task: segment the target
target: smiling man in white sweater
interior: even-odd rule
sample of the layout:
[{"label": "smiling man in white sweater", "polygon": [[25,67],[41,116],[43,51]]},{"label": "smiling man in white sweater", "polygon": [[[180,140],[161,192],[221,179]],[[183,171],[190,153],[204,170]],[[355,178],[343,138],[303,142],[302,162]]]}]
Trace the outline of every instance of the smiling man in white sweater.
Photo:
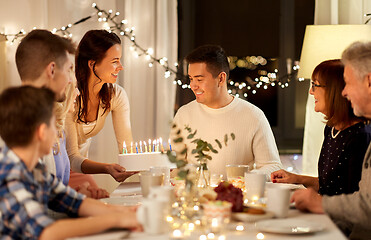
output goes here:
[{"label": "smiling man in white sweater", "polygon": [[[235,141],[228,141],[228,146],[218,150],[218,154],[211,153],[212,159],[208,164],[209,172],[226,175],[226,164],[248,164],[251,170],[255,162],[256,169],[252,170],[259,172],[266,174],[267,180],[270,180],[270,173],[282,168],[277,148],[273,134],[268,121],[263,113],[259,108],[248,102],[239,98],[233,96],[228,93],[227,84],[229,72],[229,65],[228,60],[224,51],[220,46],[210,45],[206,45],[198,48],[191,52],[186,58],[189,65],[188,70],[191,88],[197,99],[180,108],[174,118],[174,122],[178,128],[182,129],[182,134],[187,134],[183,129],[186,125],[197,131],[196,137],[204,140],[216,145],[215,139],[223,140],[225,134],[235,133]],[[191,162],[196,162],[195,155],[191,153],[192,149],[196,146],[190,141],[194,140],[183,136],[184,142],[188,146],[187,160]],[[175,151],[181,151],[183,147],[174,145]]]}]

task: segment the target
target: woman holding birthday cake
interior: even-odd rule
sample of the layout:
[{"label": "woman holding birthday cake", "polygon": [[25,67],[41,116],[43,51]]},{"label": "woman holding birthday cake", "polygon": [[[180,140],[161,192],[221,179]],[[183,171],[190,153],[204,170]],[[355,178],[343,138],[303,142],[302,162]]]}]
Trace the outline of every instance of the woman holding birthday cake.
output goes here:
[{"label": "woman holding birthday cake", "polygon": [[[92,174],[103,173],[110,174],[116,181],[121,182],[133,174],[125,171],[125,168],[115,163],[101,163],[88,159],[88,151],[92,137],[98,134],[104,126],[105,120],[109,113],[112,113],[112,119],[119,150],[122,150],[123,142],[132,142],[132,137],[130,119],[130,110],[128,98],[124,89],[120,86],[115,84],[118,74],[123,68],[120,62],[122,53],[121,40],[115,33],[104,30],[91,30],[84,35],[78,46],[76,56],[76,64],[75,68],[77,83],[80,94],[76,101],[75,111],[67,115],[66,120],[66,135],[67,139],[66,143],[71,165],[71,171],[79,173]],[[70,181],[80,177],[79,174],[71,173]]]}]

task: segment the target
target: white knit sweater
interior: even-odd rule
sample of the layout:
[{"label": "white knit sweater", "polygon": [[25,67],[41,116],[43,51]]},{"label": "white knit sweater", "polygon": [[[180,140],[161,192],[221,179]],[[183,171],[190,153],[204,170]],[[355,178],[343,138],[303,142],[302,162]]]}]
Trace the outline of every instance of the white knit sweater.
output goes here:
[{"label": "white knit sweater", "polygon": [[[226,175],[226,164],[248,164],[251,170],[255,162],[256,165],[256,171],[261,172],[266,174],[268,181],[270,178],[270,173],[274,171],[278,170],[282,167],[274,137],[269,124],[264,114],[259,108],[248,102],[235,97],[230,104],[222,108],[214,109],[208,107],[195,101],[181,107],[174,118],[174,122],[182,131],[184,142],[188,148],[187,158],[189,162],[196,161],[194,156],[191,152],[196,145],[190,142],[194,139],[187,139],[188,132],[184,128],[185,125],[189,125],[193,131],[197,130],[196,138],[200,138],[212,144],[219,152],[218,154],[211,153],[212,160],[208,162],[208,167],[211,173],[216,173]],[[225,134],[229,135],[228,147],[225,147],[223,143]],[[182,146],[174,143],[174,151],[182,151]],[[223,145],[222,149],[218,148],[215,139],[218,139]],[[230,137],[230,133],[234,133],[236,138],[233,142]],[[175,130],[173,130],[171,136],[174,139]]]},{"label": "white knit sweater", "polygon": [[93,130],[89,134],[85,134],[83,128],[84,123],[77,123],[77,107],[74,113],[68,113],[65,121],[66,141],[66,147],[69,157],[71,165],[71,169],[76,172],[81,172],[81,164],[88,157],[82,155],[80,151],[82,147],[88,147],[86,144],[90,145],[89,139],[99,133],[104,126],[107,115],[111,112],[112,114],[112,120],[118,146],[119,152],[122,152],[123,144],[125,140],[127,144],[132,141],[132,136],[130,118],[130,108],[127,95],[124,89],[120,86],[116,84],[113,84],[114,90],[114,94],[111,100],[111,106],[110,111],[105,112],[101,103],[99,106],[96,124]]}]

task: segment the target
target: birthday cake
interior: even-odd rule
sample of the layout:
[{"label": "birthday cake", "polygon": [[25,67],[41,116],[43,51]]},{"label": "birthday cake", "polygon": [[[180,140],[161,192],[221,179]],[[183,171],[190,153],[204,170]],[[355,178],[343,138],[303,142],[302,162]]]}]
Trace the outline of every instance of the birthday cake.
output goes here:
[{"label": "birthday cake", "polygon": [[124,167],[127,171],[142,171],[149,170],[151,166],[152,167],[168,167],[172,169],[177,167],[176,166],[176,165],[170,162],[168,159],[167,155],[160,152],[147,152],[143,153],[135,153],[119,154],[119,156],[118,160],[120,165]]}]

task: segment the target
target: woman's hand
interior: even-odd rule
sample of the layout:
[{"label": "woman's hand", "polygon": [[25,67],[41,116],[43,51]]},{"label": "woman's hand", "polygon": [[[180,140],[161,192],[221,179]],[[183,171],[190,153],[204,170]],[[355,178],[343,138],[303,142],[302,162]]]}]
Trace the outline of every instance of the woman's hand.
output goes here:
[{"label": "woman's hand", "polygon": [[118,164],[112,163],[114,164],[108,164],[107,167],[107,173],[111,175],[117,182],[122,182],[126,180],[129,177],[139,172],[126,172],[126,169]]},{"label": "woman's hand", "polygon": [[282,169],[271,173],[271,179],[273,183],[298,183],[298,175],[288,172]]},{"label": "woman's hand", "polygon": [[85,195],[88,197],[95,199],[98,199],[105,198],[109,197],[109,194],[105,189],[97,188],[90,186],[89,182],[84,182],[84,183],[76,187],[76,191]]}]

